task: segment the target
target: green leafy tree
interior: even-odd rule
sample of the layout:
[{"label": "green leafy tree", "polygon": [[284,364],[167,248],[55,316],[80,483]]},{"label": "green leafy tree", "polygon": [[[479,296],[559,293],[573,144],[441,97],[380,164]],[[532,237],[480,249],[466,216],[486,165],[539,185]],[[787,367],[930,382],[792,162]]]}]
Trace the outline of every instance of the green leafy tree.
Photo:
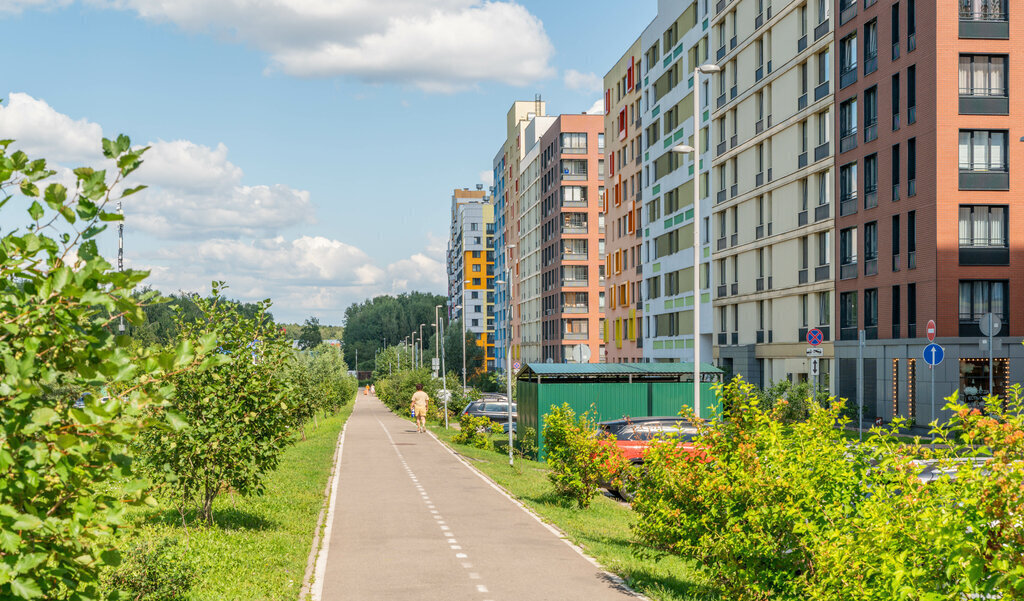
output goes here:
[{"label": "green leafy tree", "polygon": [[166,483],[165,491],[184,518],[188,510],[195,509],[203,522],[212,523],[214,499],[229,488],[243,495],[262,493],[264,476],[276,467],[283,450],[294,441],[291,428],[303,417],[297,414],[286,367],[292,356],[292,350],[280,331],[265,315],[271,301],[258,302],[260,309],[253,318],[246,318],[222,298],[223,283],[214,282],[211,298],[193,297],[202,317],[189,323],[179,319],[177,325],[184,344],[213,340],[223,361],[217,366],[204,372],[181,374],[168,380],[175,390],[170,409],[188,425],[177,431],[148,429],[141,438],[141,448],[151,473]]},{"label": "green leafy tree", "polygon": [[[132,294],[148,274],[131,270],[118,272],[99,254],[96,239],[108,223],[122,219],[108,208],[113,199],[129,196],[142,188],[123,188],[124,178],[140,166],[145,148],[133,149],[127,136],[102,140],[103,155],[113,164],[113,178],[106,171],[83,167],[73,170],[73,189],[49,180],[55,173],[43,159],[30,159],[23,151],[7,152],[13,141],[0,141],[0,210],[10,202],[27,204],[29,218],[22,228],[8,230],[0,240],[0,452],[0,599],[99,599],[98,570],[120,562],[116,549],[129,504],[149,501],[146,482],[138,478],[127,446],[145,429],[160,426],[147,417],[145,407],[161,404],[169,393],[163,378],[201,367],[210,360],[202,354],[210,347],[200,341],[159,352],[143,350],[114,335],[114,325],[121,315],[134,325],[144,322],[144,304],[156,296]],[[100,392],[109,386],[109,398]]]},{"label": "green leafy tree", "polygon": [[551,409],[544,419],[543,429],[546,459],[552,470],[549,477],[558,495],[576,502],[581,509],[589,506],[596,495],[601,482],[608,479],[615,446],[603,443],[595,435],[597,425],[589,414],[577,416],[567,403]]},{"label": "green leafy tree", "polygon": [[[368,372],[378,349],[403,340],[416,330],[418,336],[419,324],[425,324],[423,331],[425,336],[429,336],[431,328],[430,324],[434,323],[436,305],[446,305],[446,297],[418,292],[413,292],[396,296],[379,296],[361,303],[351,305],[345,312],[344,347],[346,363],[354,369]],[[356,350],[361,364],[355,366]],[[425,344],[425,351],[430,351]]]},{"label": "green leafy tree", "polygon": [[[460,320],[454,320],[446,328],[444,340],[447,367],[455,371],[461,375],[463,360],[462,324]],[[465,340],[465,345],[467,380],[481,370],[484,360],[484,349],[479,346],[477,335],[467,330]]]},{"label": "green leafy tree", "polygon": [[323,341],[320,329],[319,320],[315,317],[311,317],[305,321],[303,328],[298,339],[298,347],[302,350],[308,350],[320,345]]}]

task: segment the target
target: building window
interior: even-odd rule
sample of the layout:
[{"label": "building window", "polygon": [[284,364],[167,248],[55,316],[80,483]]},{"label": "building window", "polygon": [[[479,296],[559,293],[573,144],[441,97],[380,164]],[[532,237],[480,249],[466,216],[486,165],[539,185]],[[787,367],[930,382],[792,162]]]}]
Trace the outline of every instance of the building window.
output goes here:
[{"label": "building window", "polygon": [[878,293],[877,289],[868,289],[864,291],[864,320],[865,338],[870,339],[877,339],[878,313]]},{"label": "building window", "polygon": [[898,201],[900,197],[899,185],[900,181],[900,159],[899,144],[894,144],[891,149],[891,175],[892,197],[892,201]]},{"label": "building window", "polygon": [[560,161],[562,173],[564,179],[586,179],[588,171],[586,159],[564,159]]},{"label": "building window", "polygon": [[989,311],[1002,319],[1003,325],[998,335],[1006,336],[1009,330],[1008,289],[1008,281],[972,280],[965,281],[961,280],[959,286],[959,308],[960,336],[980,336],[979,322]]},{"label": "building window", "polygon": [[869,209],[877,206],[877,187],[878,169],[877,152],[865,157],[864,162],[864,208]]},{"label": "building window", "polygon": [[877,86],[873,86],[865,90],[864,101],[864,139],[866,143],[875,140],[877,136],[878,105],[877,96]]},{"label": "building window", "polygon": [[864,74],[867,75],[877,70],[877,19],[873,19],[864,26],[864,38],[863,42],[864,62]]},{"label": "building window", "polygon": [[598,148],[599,152],[603,151],[605,148],[605,134],[603,133],[598,133]]},{"label": "building window", "polygon": [[959,211],[959,248],[977,247],[986,248],[1008,248],[1008,206],[961,205]]},{"label": "building window", "polygon": [[854,292],[845,292],[840,294],[840,340],[856,340],[858,327],[858,294],[855,290]]},{"label": "building window", "polygon": [[899,75],[894,73],[891,78],[891,96],[892,128],[894,131],[900,129],[900,121],[899,116],[900,108],[900,92]]},{"label": "building window", "polygon": [[566,133],[561,133],[561,153],[585,154],[587,151],[587,133]]},{"label": "building window", "polygon": [[916,283],[909,283],[907,287],[907,308],[908,326],[907,337],[912,338],[916,337]]},{"label": "building window", "polygon": [[846,152],[856,147],[857,119],[857,99],[854,97],[845,101],[840,104],[840,152]]},{"label": "building window", "polygon": [[899,259],[900,251],[900,218],[898,214],[891,217],[891,237],[892,271],[895,272],[900,270],[900,263]]},{"label": "building window", "polygon": [[857,189],[857,162],[852,162],[840,167],[840,215],[846,215],[851,214],[856,212]]},{"label": "building window", "polygon": [[1007,151],[1007,131],[969,130],[961,130],[959,136],[959,168],[961,172],[967,171],[980,172],[1008,172]]},{"label": "building window", "polygon": [[959,96],[1008,97],[1007,72],[1007,57],[1003,55],[959,55]]},{"label": "building window", "polygon": [[582,186],[565,186],[561,188],[561,201],[563,206],[582,205],[586,205],[588,196],[587,193],[587,188]]},{"label": "building window", "polygon": [[819,303],[818,310],[818,324],[822,326],[829,326],[831,322],[830,316],[831,314],[831,308],[830,293],[826,291],[818,294],[818,299]]},{"label": "building window", "polygon": [[829,240],[829,232],[823,232],[818,234],[818,266],[826,266],[830,264],[831,254],[832,249]]},{"label": "building window", "polygon": [[818,85],[824,84],[830,81],[830,55],[828,49],[819,53],[817,62],[818,66]]},{"label": "building window", "polygon": [[843,279],[857,278],[857,227],[852,227],[841,230],[840,235],[840,278]]},{"label": "building window", "polygon": [[1008,0],[959,0],[959,18],[963,21],[1008,21],[1008,9],[1007,11]]},{"label": "building window", "polygon": [[854,33],[843,38],[840,43],[840,82],[839,87],[844,87],[856,81],[857,77],[856,71],[857,67],[857,35]]},{"label": "building window", "polygon": [[878,233],[877,222],[873,222],[865,223],[864,230],[864,253],[865,275],[877,275],[878,242]]},{"label": "building window", "polygon": [[907,115],[907,120],[908,124],[912,124],[916,122],[916,65],[913,65],[907,68],[907,104],[908,108]]},{"label": "building window", "polygon": [[891,6],[891,23],[892,59],[894,60],[898,58],[900,53],[899,48],[899,3],[897,2]]},{"label": "building window", "polygon": [[908,269],[916,269],[916,211],[909,211],[907,219],[907,238],[908,260]]}]

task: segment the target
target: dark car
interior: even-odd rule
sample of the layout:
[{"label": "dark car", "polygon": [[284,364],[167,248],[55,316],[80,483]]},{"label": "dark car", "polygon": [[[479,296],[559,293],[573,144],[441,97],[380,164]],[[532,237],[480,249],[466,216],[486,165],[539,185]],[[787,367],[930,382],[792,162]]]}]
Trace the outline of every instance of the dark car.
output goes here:
[{"label": "dark car", "polygon": [[[492,421],[503,425],[508,422],[508,401],[484,400],[471,402],[461,413],[476,416],[484,416],[488,418]],[[517,417],[517,404],[512,404],[512,421],[514,430]],[[507,426],[505,428],[507,432]]]}]

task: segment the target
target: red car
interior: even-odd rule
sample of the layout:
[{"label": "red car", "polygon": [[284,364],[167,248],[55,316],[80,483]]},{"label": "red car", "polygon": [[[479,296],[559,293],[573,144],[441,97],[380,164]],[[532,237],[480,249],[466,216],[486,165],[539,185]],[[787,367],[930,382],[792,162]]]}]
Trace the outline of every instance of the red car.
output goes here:
[{"label": "red car", "polygon": [[[613,444],[624,459],[635,465],[643,464],[645,454],[655,440],[675,441],[679,445],[692,457],[700,457],[704,462],[708,460],[701,449],[694,442],[697,432],[696,428],[676,417],[645,417],[613,420],[598,423],[600,432],[613,440],[608,440],[606,444]],[[634,495],[627,481],[619,485],[606,482],[606,488],[626,500],[632,500]]]}]

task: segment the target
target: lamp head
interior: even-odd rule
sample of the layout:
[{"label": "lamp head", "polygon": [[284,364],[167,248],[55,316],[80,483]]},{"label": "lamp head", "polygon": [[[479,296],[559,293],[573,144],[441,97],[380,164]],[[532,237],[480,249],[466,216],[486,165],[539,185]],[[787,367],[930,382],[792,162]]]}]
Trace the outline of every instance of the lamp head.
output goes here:
[{"label": "lamp head", "polygon": [[721,72],[723,68],[715,64],[709,64],[700,65],[696,70],[706,74]]},{"label": "lamp head", "polygon": [[678,153],[692,153],[696,151],[693,147],[686,145],[676,145],[670,151]]}]

